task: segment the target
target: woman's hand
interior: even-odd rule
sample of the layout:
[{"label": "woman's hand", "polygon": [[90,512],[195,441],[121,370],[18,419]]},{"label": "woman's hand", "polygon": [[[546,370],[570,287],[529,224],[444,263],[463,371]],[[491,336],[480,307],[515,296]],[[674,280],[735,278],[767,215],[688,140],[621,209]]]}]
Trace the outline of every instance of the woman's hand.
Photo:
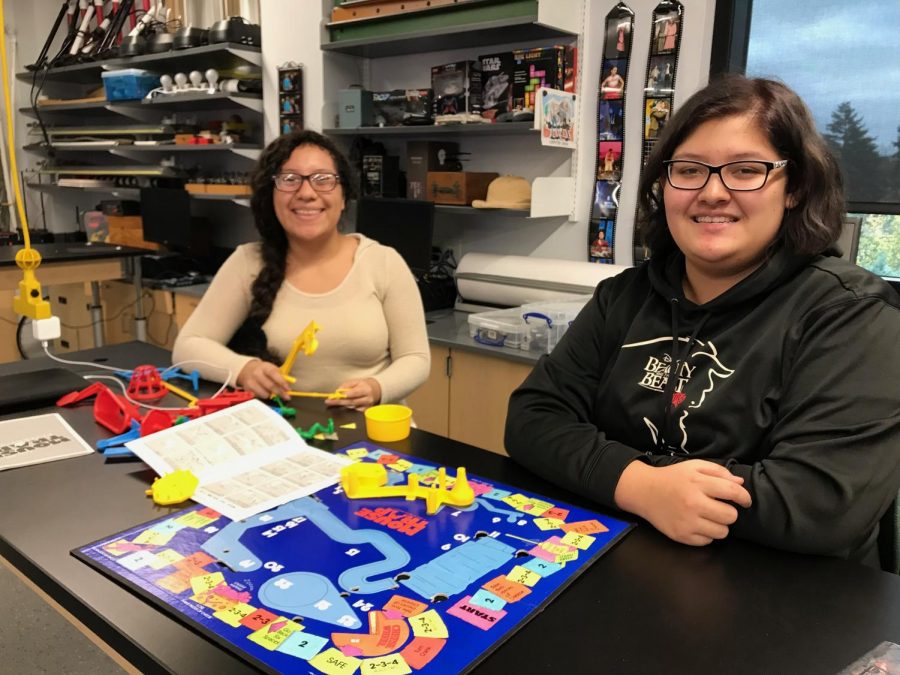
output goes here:
[{"label": "woman's hand", "polygon": [[364,379],[352,379],[344,382],[338,387],[338,391],[342,392],[343,397],[326,399],[326,405],[332,407],[347,407],[362,410],[380,403],[381,399],[381,386],[373,377]]},{"label": "woman's hand", "polygon": [[251,392],[260,399],[267,400],[274,394],[286,401],[291,399],[287,393],[291,389],[289,384],[277,366],[269,362],[254,359],[248,362],[242,369],[237,377],[236,382],[239,386]]},{"label": "woman's hand", "polygon": [[615,503],[621,508],[644,518],[665,535],[678,542],[698,546],[708,545],[713,539],[724,539],[729,533],[729,526],[737,520],[738,512],[734,505],[749,508],[752,502],[750,494],[743,486],[743,478],[736,476],[721,465],[703,460],[690,460],[662,467],[651,467],[637,460],[628,465],[621,476],[615,492]]}]

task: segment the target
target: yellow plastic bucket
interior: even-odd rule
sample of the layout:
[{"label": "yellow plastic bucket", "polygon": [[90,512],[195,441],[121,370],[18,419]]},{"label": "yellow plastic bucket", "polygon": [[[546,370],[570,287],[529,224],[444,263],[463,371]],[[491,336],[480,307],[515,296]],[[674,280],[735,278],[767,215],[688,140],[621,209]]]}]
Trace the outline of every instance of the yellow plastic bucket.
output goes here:
[{"label": "yellow plastic bucket", "polygon": [[368,437],[372,440],[378,442],[390,442],[402,440],[409,436],[411,423],[412,410],[406,406],[395,404],[384,404],[371,407],[365,411],[366,429]]}]

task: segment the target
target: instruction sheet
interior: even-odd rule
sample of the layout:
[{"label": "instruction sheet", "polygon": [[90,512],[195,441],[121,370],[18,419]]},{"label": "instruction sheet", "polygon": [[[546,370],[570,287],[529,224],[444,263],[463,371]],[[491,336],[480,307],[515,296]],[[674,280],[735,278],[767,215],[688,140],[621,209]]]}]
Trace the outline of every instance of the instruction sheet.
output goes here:
[{"label": "instruction sheet", "polygon": [[162,476],[177,470],[189,470],[199,479],[199,485],[192,498],[234,520],[242,520],[337,483],[340,478],[340,469],[353,460],[310,447],[281,415],[259,400],[253,400],[196,419],[127,443],[127,447]]}]

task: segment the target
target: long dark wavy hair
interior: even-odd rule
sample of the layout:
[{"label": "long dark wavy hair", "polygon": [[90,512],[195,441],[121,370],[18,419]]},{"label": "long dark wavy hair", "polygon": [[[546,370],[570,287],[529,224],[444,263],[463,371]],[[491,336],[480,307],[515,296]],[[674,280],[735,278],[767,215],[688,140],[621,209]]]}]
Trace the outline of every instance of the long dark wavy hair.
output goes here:
[{"label": "long dark wavy hair", "polygon": [[666,179],[663,161],[671,158],[675,150],[700,126],[706,122],[736,115],[751,114],[782,159],[787,159],[787,193],[793,197],[793,204],[786,212],[772,248],[784,246],[793,253],[803,255],[818,255],[834,245],[842,230],[845,205],[842,178],[835,158],[816,128],[810,111],[797,94],[782,83],[772,80],[731,74],[719,77],[689,98],[666,125],[649,158],[639,185],[638,218],[644,241],[652,253],[673,250],[676,246],[667,226],[661,186]]},{"label": "long dark wavy hair", "polygon": [[248,315],[227,346],[240,353],[254,356],[276,363],[280,360],[268,348],[266,337],[262,327],[270,315],[275,298],[284,280],[288,247],[286,232],[275,214],[273,199],[274,185],[273,178],[281,169],[295,149],[301,146],[315,146],[327,152],[333,159],[342,189],[345,201],[356,198],[356,191],[352,168],[348,160],[331,140],[315,131],[303,130],[280,136],[265,148],[251,176],[252,197],[251,206],[256,228],[259,233],[262,267],[252,286],[252,299]]}]

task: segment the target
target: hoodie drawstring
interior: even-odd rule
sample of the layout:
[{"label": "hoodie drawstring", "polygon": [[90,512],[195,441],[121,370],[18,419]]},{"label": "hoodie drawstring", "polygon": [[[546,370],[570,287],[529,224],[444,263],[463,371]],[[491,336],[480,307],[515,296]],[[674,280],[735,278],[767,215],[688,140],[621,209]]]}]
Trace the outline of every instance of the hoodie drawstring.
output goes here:
[{"label": "hoodie drawstring", "polygon": [[674,407],[673,400],[682,363],[687,363],[698,335],[709,318],[709,313],[705,314],[696,324],[684,348],[680,348],[678,331],[679,321],[679,303],[678,298],[670,298],[671,314],[672,336],[671,360],[669,373],[663,394],[664,406],[662,422],[658,428],[657,448],[659,452],[668,452],[666,438],[669,434],[673,419],[673,414]]}]

